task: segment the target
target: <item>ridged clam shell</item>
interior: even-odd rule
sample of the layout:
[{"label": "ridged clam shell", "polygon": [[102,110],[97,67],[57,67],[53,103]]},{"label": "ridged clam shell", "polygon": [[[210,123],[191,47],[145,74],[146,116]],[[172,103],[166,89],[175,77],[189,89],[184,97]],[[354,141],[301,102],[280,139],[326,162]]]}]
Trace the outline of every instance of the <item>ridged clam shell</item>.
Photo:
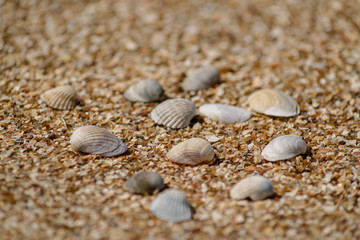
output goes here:
[{"label": "ridged clam shell", "polygon": [[124,97],[130,101],[135,102],[150,102],[159,100],[163,95],[164,93],[162,86],[157,82],[155,80],[149,79],[150,80],[145,80],[138,82],[135,83],[128,88],[124,93]]},{"label": "ridged clam shell", "polygon": [[207,117],[222,123],[231,123],[242,122],[248,120],[251,116],[251,112],[239,107],[232,106],[221,104],[204,104],[199,108],[199,112],[203,115]]},{"label": "ridged clam shell", "polygon": [[251,109],[257,112],[267,115],[281,117],[289,117],[297,115],[300,113],[300,109],[298,103],[292,98],[286,94],[282,92],[276,90],[270,89],[260,90],[255,92],[249,97],[248,101]]},{"label": "ridged clam shell", "polygon": [[119,139],[115,135],[110,132],[106,130],[92,125],[87,125],[89,126],[84,126],[79,128],[75,130],[71,137],[70,142],[72,147],[74,151],[93,154],[96,154],[109,157],[119,155],[123,153],[127,150],[127,146]]},{"label": "ridged clam shell", "polygon": [[170,99],[161,103],[151,111],[150,116],[154,122],[161,125],[164,125],[171,128],[183,128],[188,126],[191,120],[196,114],[196,108],[194,104],[190,101],[185,99]]},{"label": "ridged clam shell", "polygon": [[262,200],[275,194],[274,193],[273,187],[271,183],[268,179],[264,177],[259,175],[255,175],[255,176],[248,177],[241,180],[233,186],[233,187],[230,191],[230,195],[232,199],[239,200],[249,198],[254,201],[258,200]]},{"label": "ridged clam shell", "polygon": [[160,191],[164,189],[166,187],[161,176],[155,172],[147,171],[143,171],[135,174],[130,177],[124,184],[125,188],[131,192],[139,194],[152,194],[156,190]]},{"label": "ridged clam shell", "polygon": [[40,99],[44,102],[50,107],[55,109],[64,110],[71,110],[75,108],[76,104],[77,97],[76,94],[76,90],[72,87],[67,85],[65,86],[61,86],[45,91],[42,95],[41,93]]},{"label": "ridged clam shell", "polygon": [[160,193],[157,198],[153,200],[150,206],[150,211],[157,217],[166,221],[173,222],[177,222],[189,220],[192,218],[194,212],[185,195],[181,190],[168,189]]},{"label": "ridged clam shell", "polygon": [[285,160],[294,157],[298,155],[303,154],[307,151],[307,145],[305,141],[300,137],[296,135],[285,135],[276,138],[271,141],[268,145],[266,145],[261,154],[263,158],[269,161],[274,161]]},{"label": "ridged clam shell", "polygon": [[190,73],[188,77],[186,78],[182,84],[182,88],[185,90],[196,90],[208,88],[212,86],[220,81],[220,75],[217,69],[211,66],[205,66],[200,68],[199,68]]},{"label": "ridged clam shell", "polygon": [[185,141],[173,147],[167,154],[167,158],[171,161],[179,164],[183,164],[192,165],[192,166],[204,163],[212,163],[214,160],[214,151],[212,145],[207,141],[203,139],[199,138],[192,138]]}]

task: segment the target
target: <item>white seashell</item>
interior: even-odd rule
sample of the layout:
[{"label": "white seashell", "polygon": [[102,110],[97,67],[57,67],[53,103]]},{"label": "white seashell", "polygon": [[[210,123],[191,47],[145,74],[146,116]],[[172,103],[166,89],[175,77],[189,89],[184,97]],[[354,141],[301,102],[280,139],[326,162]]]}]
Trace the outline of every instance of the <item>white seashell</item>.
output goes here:
[{"label": "white seashell", "polygon": [[264,177],[259,175],[255,175],[255,176],[248,177],[241,180],[236,184],[233,187],[230,191],[230,195],[232,199],[239,200],[249,198],[254,201],[258,200],[262,200],[275,194],[274,193],[273,187],[271,183],[268,179]]},{"label": "white seashell", "polygon": [[208,88],[212,86],[220,81],[220,75],[217,69],[211,66],[206,66],[197,69],[189,74],[189,75],[184,81],[182,84],[182,88],[185,90],[196,90]]},{"label": "white seashell", "polygon": [[305,141],[300,137],[296,135],[285,135],[276,138],[271,141],[268,145],[266,145],[261,154],[263,158],[269,161],[274,161],[285,160],[294,157],[298,155],[303,154],[307,151],[307,145]]},{"label": "white seashell", "polygon": [[163,96],[164,92],[162,87],[159,83],[154,80],[150,79],[151,80],[145,80],[138,82],[135,83],[128,88],[124,93],[124,97],[130,101],[135,102],[150,102],[157,101]]},{"label": "white seashell", "polygon": [[242,122],[248,120],[251,116],[251,112],[239,107],[232,106],[221,104],[204,104],[199,108],[199,112],[203,115],[212,119],[218,121],[222,123],[231,123]]},{"label": "white seashell", "polygon": [[176,163],[181,164],[185,164],[194,166],[199,164],[206,163],[211,164],[214,160],[214,151],[212,145],[207,141],[203,139],[199,138],[192,138],[185,141],[173,147],[167,154],[167,158]]},{"label": "white seashell", "polygon": [[124,187],[131,192],[141,194],[153,194],[153,192],[157,190],[160,191],[164,189],[166,187],[161,176],[155,172],[147,171],[143,171],[137,173],[133,175],[124,183]]},{"label": "white seashell", "polygon": [[190,123],[191,119],[196,115],[196,108],[194,104],[190,101],[185,99],[170,99],[161,103],[151,111],[150,115],[154,122],[161,125],[164,125],[171,128],[183,128],[187,127]]},{"label": "white seashell", "polygon": [[156,199],[153,200],[150,206],[150,211],[157,217],[166,221],[173,222],[177,222],[189,220],[192,218],[194,211],[187,199],[185,194],[181,190],[168,189],[159,194]]},{"label": "white seashell", "polygon": [[115,135],[108,131],[104,129],[94,126],[88,125],[90,126],[84,126],[79,128],[75,130],[71,137],[70,142],[72,147],[74,151],[100,155],[109,157],[119,155],[123,153],[127,150],[127,146],[119,139]]},{"label": "white seashell", "polygon": [[40,99],[44,102],[50,107],[55,109],[64,110],[71,110],[75,108],[77,100],[76,90],[72,87],[67,85],[65,86],[61,86],[45,91],[42,95],[41,93]]},{"label": "white seashell", "polygon": [[297,115],[301,112],[299,106],[295,100],[286,94],[282,92],[271,89],[260,90],[255,92],[251,94],[248,101],[251,109],[257,112],[267,115],[281,117],[289,117]]}]

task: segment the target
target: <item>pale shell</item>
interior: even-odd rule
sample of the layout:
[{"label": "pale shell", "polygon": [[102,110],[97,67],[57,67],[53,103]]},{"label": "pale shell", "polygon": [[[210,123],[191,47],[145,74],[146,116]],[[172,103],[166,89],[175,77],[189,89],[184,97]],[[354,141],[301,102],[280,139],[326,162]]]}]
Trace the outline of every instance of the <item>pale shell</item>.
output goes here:
[{"label": "pale shell", "polygon": [[251,117],[251,112],[239,107],[231,106],[223,104],[203,104],[199,109],[200,114],[217,121],[223,123],[227,123],[227,124],[246,121],[247,120]]},{"label": "pale shell", "polygon": [[212,86],[220,81],[220,75],[217,69],[211,66],[205,66],[200,68],[199,68],[190,73],[188,77],[186,78],[182,84],[182,88],[185,90],[196,90],[208,88]]},{"label": "pale shell", "polygon": [[249,198],[254,201],[258,200],[262,200],[275,194],[271,183],[268,179],[264,177],[259,175],[255,175],[255,176],[248,177],[241,180],[239,182],[234,185],[230,191],[230,196],[232,199],[239,200]]},{"label": "pale shell", "polygon": [[75,108],[77,101],[77,96],[76,91],[73,87],[66,85],[65,86],[61,86],[45,91],[42,95],[41,93],[40,99],[50,107],[55,109],[62,110],[71,110]]},{"label": "pale shell", "polygon": [[147,171],[143,171],[137,173],[133,175],[124,183],[124,187],[131,192],[139,194],[153,194],[156,190],[160,191],[167,187],[166,186],[163,181],[163,179],[160,175],[155,172]]},{"label": "pale shell", "polygon": [[207,141],[203,139],[199,138],[192,138],[185,141],[173,147],[167,154],[167,158],[171,161],[180,164],[192,165],[192,166],[204,163],[211,164],[214,160],[214,151],[212,145]]},{"label": "pale shell", "polygon": [[84,126],[79,128],[75,130],[71,137],[70,142],[72,147],[74,151],[80,152],[100,155],[110,157],[119,155],[123,153],[127,150],[127,146],[119,139],[115,135],[110,132],[106,130],[92,125],[87,125],[89,126]]},{"label": "pale shell", "polygon": [[298,103],[292,98],[286,94],[282,92],[276,90],[270,89],[260,90],[255,92],[250,96],[248,101],[251,109],[257,112],[267,115],[271,116],[284,117],[289,117],[297,115],[300,113],[300,109]]},{"label": "pale shell", "polygon": [[305,141],[300,137],[296,135],[283,135],[285,136],[281,136],[274,139],[267,145],[265,147],[262,151],[261,156],[265,159],[269,161],[274,161],[285,160],[294,157],[298,155],[303,154],[307,151],[307,145]]},{"label": "pale shell", "polygon": [[185,194],[179,190],[169,189],[160,193],[157,198],[153,200],[150,206],[150,211],[157,217],[163,220],[170,222],[179,222],[189,220],[193,217],[194,211],[187,199]]},{"label": "pale shell", "polygon": [[158,101],[164,94],[164,92],[162,86],[157,82],[155,80],[149,79],[150,80],[145,80],[138,82],[135,83],[128,88],[124,93],[124,97],[130,101],[135,102],[149,102]]},{"label": "pale shell", "polygon": [[150,116],[154,122],[161,125],[164,125],[171,128],[183,128],[187,127],[190,123],[191,119],[196,115],[196,108],[194,104],[190,101],[185,99],[170,99],[161,103],[151,111]]}]

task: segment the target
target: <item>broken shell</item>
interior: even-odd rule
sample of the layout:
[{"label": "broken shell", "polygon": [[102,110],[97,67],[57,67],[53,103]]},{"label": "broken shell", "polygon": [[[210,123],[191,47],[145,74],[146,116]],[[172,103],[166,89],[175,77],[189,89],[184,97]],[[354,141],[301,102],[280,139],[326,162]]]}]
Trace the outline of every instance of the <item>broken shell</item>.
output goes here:
[{"label": "broken shell", "polygon": [[75,130],[71,137],[70,142],[72,147],[74,151],[100,155],[109,157],[119,155],[123,153],[127,150],[127,146],[119,139],[115,135],[108,131],[104,129],[94,126],[88,125],[90,126],[84,126],[79,128]]},{"label": "broken shell", "polygon": [[251,115],[251,112],[239,107],[232,106],[221,104],[204,104],[199,108],[199,112],[203,115],[214,120],[218,121],[222,123],[232,123],[241,122],[245,121],[249,119]]},{"label": "broken shell", "polygon": [[220,81],[220,75],[217,69],[211,66],[206,66],[197,69],[190,73],[188,77],[186,78],[182,84],[182,88],[185,90],[197,90],[201,89],[208,88],[217,83]]},{"label": "broken shell", "polygon": [[76,94],[76,90],[72,87],[67,85],[65,86],[61,86],[45,91],[42,95],[41,93],[40,99],[44,102],[50,107],[55,109],[64,110],[71,110],[75,108],[77,99]]},{"label": "broken shell", "polygon": [[206,163],[211,164],[214,160],[214,151],[212,145],[207,141],[203,139],[199,138],[192,138],[185,141],[173,147],[167,154],[167,158],[171,161],[180,164],[185,164],[194,166],[199,164]]},{"label": "broken shell", "polygon": [[153,121],[160,125],[164,125],[171,128],[182,128],[187,127],[190,123],[191,119],[196,115],[196,108],[194,104],[190,101],[185,99],[170,99],[161,103],[156,107],[152,111],[150,115]]},{"label": "broken shell", "polygon": [[194,211],[187,199],[185,194],[181,190],[168,189],[159,194],[156,199],[153,200],[150,206],[150,211],[157,217],[166,221],[173,222],[177,222],[189,220],[192,218]]},{"label": "broken shell", "polygon": [[307,149],[307,145],[305,141],[300,137],[296,135],[283,135],[285,136],[281,136],[274,139],[267,145],[265,147],[262,151],[261,156],[265,159],[269,161],[274,161],[285,160],[296,156],[305,153]]},{"label": "broken shell", "polygon": [[137,173],[133,175],[124,183],[124,187],[131,192],[141,194],[153,194],[153,192],[157,190],[160,191],[164,189],[166,187],[161,176],[155,172],[147,171],[143,171]]},{"label": "broken shell", "polygon": [[281,117],[289,117],[294,116],[299,114],[300,110],[299,106],[295,100],[286,94],[282,92],[271,89],[260,90],[255,92],[251,94],[248,101],[251,109],[257,112],[267,115]]},{"label": "broken shell", "polygon": [[124,93],[124,97],[130,101],[135,102],[150,102],[159,100],[163,95],[164,93],[162,86],[157,82],[155,80],[149,79],[151,80],[145,80],[138,82],[135,83],[128,88]]},{"label": "broken shell", "polygon": [[259,175],[255,175],[241,180],[236,184],[233,187],[230,191],[230,195],[232,199],[239,200],[249,198],[254,201],[258,200],[262,200],[273,195],[274,195],[273,187],[271,183],[268,179],[264,177]]}]

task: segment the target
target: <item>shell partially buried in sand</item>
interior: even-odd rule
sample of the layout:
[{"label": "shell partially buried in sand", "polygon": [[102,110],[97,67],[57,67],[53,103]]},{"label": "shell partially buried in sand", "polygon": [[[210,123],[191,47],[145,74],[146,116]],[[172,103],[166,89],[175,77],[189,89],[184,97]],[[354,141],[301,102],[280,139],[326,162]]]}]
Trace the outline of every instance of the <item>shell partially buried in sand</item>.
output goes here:
[{"label": "shell partially buried in sand", "polygon": [[227,124],[246,121],[251,117],[251,112],[239,107],[232,106],[223,104],[203,104],[199,109],[200,114],[217,121],[223,123],[227,123]]},{"label": "shell partially buried in sand", "polygon": [[220,75],[217,69],[211,66],[205,66],[197,69],[191,72],[181,85],[184,90],[196,90],[208,88],[216,84],[216,83],[220,82]]},{"label": "shell partially buried in sand", "polygon": [[52,108],[60,110],[71,110],[75,108],[77,101],[77,96],[76,91],[72,86],[66,85],[65,86],[61,86],[45,91],[42,95],[41,93],[40,99],[47,105]]},{"label": "shell partially buried in sand", "polygon": [[163,181],[163,179],[160,175],[155,172],[149,171],[143,171],[137,173],[133,175],[124,183],[124,187],[131,192],[139,194],[147,194],[151,195],[152,194],[156,191],[160,191],[166,188],[166,186]]},{"label": "shell partially buried in sand", "polygon": [[271,183],[268,179],[264,177],[259,175],[255,175],[255,176],[248,177],[241,180],[236,184],[234,185],[230,191],[230,195],[232,199],[239,200],[249,198],[254,201],[261,200],[265,199],[275,194]]},{"label": "shell partially buried in sand", "polygon": [[150,80],[145,80],[137,82],[130,86],[124,93],[124,97],[130,101],[135,102],[149,102],[158,101],[164,95],[164,91],[161,85],[157,82],[155,80],[149,79]]}]

